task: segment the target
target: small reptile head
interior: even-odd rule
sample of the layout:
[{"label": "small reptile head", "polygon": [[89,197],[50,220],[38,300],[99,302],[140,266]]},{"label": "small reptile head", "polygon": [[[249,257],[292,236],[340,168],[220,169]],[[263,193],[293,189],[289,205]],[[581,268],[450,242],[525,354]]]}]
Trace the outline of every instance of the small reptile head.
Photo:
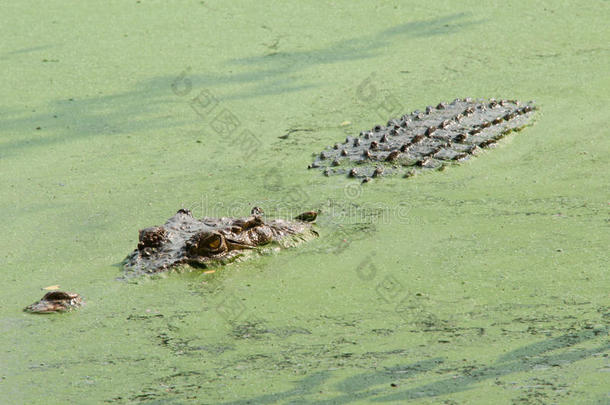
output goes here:
[{"label": "small reptile head", "polygon": [[23,311],[34,313],[44,314],[69,311],[78,308],[84,304],[82,297],[78,294],[69,292],[57,291],[53,291],[47,293],[38,301],[26,307]]}]

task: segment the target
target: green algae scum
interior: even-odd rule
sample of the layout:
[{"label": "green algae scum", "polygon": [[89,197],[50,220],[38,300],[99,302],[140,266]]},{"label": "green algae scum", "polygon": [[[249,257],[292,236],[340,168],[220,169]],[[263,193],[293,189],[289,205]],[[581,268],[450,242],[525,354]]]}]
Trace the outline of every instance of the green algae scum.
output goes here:
[{"label": "green algae scum", "polygon": [[[371,403],[460,404],[609,404],[609,176],[609,1],[460,3],[399,1],[271,2],[192,2],[112,1],[101,7],[52,1],[2,3],[0,62],[4,89],[0,107],[0,216],[5,227],[0,235],[0,265],[5,289],[0,306],[0,403],[220,404]],[[533,125],[516,134],[492,140],[498,145],[441,172],[427,169],[421,156],[441,151],[414,148],[415,176],[392,175],[392,162],[383,161],[386,176],[363,183],[348,176],[350,151],[322,170],[306,170],[326,147],[419,109],[463,98],[534,101]],[[318,214],[314,230],[320,235],[290,249],[261,254],[246,261],[204,268],[180,266],[171,271],[121,280],[123,258],[139,243],[138,230],[163,222],[182,207],[196,218],[244,218],[252,207],[263,207],[266,218],[290,220],[307,210]],[[32,314],[22,308],[50,310],[81,296],[87,304],[62,313]],[[380,140],[365,139],[372,159],[383,149]],[[426,136],[444,135],[440,119]],[[377,166],[364,163],[362,176],[371,177]],[[461,148],[459,134],[451,134],[451,148]],[[404,139],[411,145],[418,133]]]}]

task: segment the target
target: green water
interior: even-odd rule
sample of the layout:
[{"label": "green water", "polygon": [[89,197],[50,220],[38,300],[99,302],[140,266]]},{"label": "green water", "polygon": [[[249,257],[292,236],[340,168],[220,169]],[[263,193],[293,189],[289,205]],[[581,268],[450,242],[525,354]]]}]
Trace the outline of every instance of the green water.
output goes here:
[{"label": "green water", "polygon": [[[334,2],[193,2],[115,1],[102,6],[54,1],[8,2],[0,6],[0,62],[3,96],[0,102],[0,268],[4,279],[0,313],[0,403],[357,403],[534,404],[610,403],[608,234],[610,57],[609,1],[463,2],[338,1]],[[534,99],[540,108],[535,125],[505,140],[496,149],[458,167],[409,179],[389,178],[365,184],[306,170],[312,153],[401,113],[463,96]],[[114,280],[121,274],[118,263],[135,247],[139,228],[160,224],[183,205],[197,215],[246,215],[254,204],[273,216],[320,208],[319,239],[297,248],[226,267],[212,275],[192,271],[128,283]],[[86,308],[66,315],[38,316],[22,313],[22,308],[43,296],[44,287],[55,284],[86,297]]]}]

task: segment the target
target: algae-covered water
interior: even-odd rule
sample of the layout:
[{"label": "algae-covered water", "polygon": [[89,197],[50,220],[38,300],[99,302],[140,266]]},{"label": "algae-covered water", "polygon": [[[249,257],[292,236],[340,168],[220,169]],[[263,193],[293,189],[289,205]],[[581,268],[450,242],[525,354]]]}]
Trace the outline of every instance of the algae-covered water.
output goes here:
[{"label": "algae-covered water", "polygon": [[[608,245],[610,56],[609,1],[412,2],[390,1],[279,2],[215,1],[72,3],[53,1],[4,2],[0,7],[0,71],[3,97],[0,101],[0,265],[3,289],[0,304],[0,403],[223,403],[228,404],[293,403],[598,404],[610,402]],[[313,153],[397,115],[464,96],[535,100],[539,108],[534,125],[502,141],[498,147],[463,165],[409,179],[394,177],[365,183],[306,169]],[[128,282],[118,281],[121,260],[136,246],[139,228],[161,224],[180,207],[190,208],[196,216],[245,216],[257,204],[270,216],[285,216],[312,209],[321,211],[317,226],[321,237],[297,248],[224,267],[213,273],[186,271]],[[38,317],[21,311],[53,285],[82,294],[88,305],[76,312]]]}]

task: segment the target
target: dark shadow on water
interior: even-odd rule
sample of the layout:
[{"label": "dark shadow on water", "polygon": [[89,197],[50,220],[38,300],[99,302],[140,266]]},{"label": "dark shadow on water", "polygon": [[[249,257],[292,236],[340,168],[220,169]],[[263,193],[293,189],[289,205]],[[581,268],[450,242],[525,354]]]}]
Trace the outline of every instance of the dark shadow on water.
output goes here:
[{"label": "dark shadow on water", "polygon": [[[298,386],[293,389],[279,393],[259,396],[251,399],[238,401],[226,402],[223,404],[232,404],[236,405],[249,404],[274,404],[287,399],[298,397],[305,395],[313,394],[315,390],[323,384],[330,376],[330,372],[326,371],[320,372],[313,373],[299,381]],[[293,401],[290,403],[298,403]]]},{"label": "dark shadow on water", "polygon": [[139,84],[134,90],[110,95],[94,96],[85,98],[65,99],[56,100],[47,105],[29,110],[7,109],[0,111],[0,137],[0,156],[18,152],[30,146],[46,146],[69,140],[106,135],[122,135],[144,130],[173,128],[186,122],[175,117],[159,116],[159,111],[163,111],[168,103],[176,103],[169,84],[158,86],[162,82],[157,80]]},{"label": "dark shadow on water", "polygon": [[336,385],[337,390],[346,394],[354,394],[363,391],[372,387],[384,384],[388,385],[391,383],[406,379],[412,378],[418,374],[424,373],[432,370],[444,363],[444,359],[439,357],[408,364],[391,367],[387,367],[384,371],[373,373],[363,373],[347,378]]},{"label": "dark shadow on water", "polygon": [[531,350],[530,355],[524,355],[529,351],[520,349],[516,351],[523,353],[509,361],[499,361],[490,366],[472,370],[467,373],[456,378],[448,378],[429,384],[409,389],[394,394],[370,399],[375,402],[384,402],[403,401],[425,397],[433,397],[465,391],[473,388],[474,384],[490,379],[502,377],[510,374],[533,371],[536,366],[556,366],[570,364],[593,356],[598,353],[602,353],[610,349],[610,342],[591,349],[578,349],[566,353],[543,355],[549,350],[562,349],[593,338],[598,335],[591,331],[582,331],[575,334],[568,334],[558,338],[562,341],[561,345],[549,345],[547,341],[528,346]]},{"label": "dark shadow on water", "polygon": [[[362,36],[336,42],[324,48],[318,49],[294,52],[275,52],[262,56],[234,59],[231,63],[238,65],[284,65],[285,69],[292,68],[293,71],[319,64],[328,64],[347,61],[375,58],[385,51],[395,50],[399,54],[404,48],[399,41],[392,47],[394,40],[405,41],[410,39],[444,35],[452,35],[470,26],[481,24],[484,20],[465,21],[466,13],[458,13],[436,18],[409,22],[393,26],[372,36]],[[270,74],[286,71],[284,69],[274,68],[266,71]],[[358,33],[358,28],[353,31]]]},{"label": "dark shadow on water", "polygon": [[[324,48],[302,51],[275,51],[271,54],[237,59],[228,62],[227,71],[199,73],[194,69],[184,67],[173,76],[162,76],[139,82],[134,89],[114,94],[56,100],[47,105],[20,109],[6,108],[0,111],[0,158],[17,153],[31,146],[46,146],[66,141],[102,135],[117,136],[150,130],[165,130],[194,122],[201,117],[194,114],[182,116],[163,115],[172,103],[187,105],[203,90],[211,91],[220,104],[224,101],[298,92],[323,86],[321,79],[312,79],[298,73],[312,66],[375,58],[388,52],[396,52],[401,58],[408,40],[425,37],[450,36],[470,26],[485,22],[481,20],[468,20],[466,14],[459,13],[426,20],[413,21],[390,27],[371,36],[362,36],[335,42]],[[12,51],[15,53],[24,53],[45,50],[45,46]],[[181,80],[188,85],[185,91],[178,91],[172,86]],[[245,72],[234,73],[230,71],[231,65],[237,65],[247,68]]]},{"label": "dark shadow on water", "polygon": [[33,53],[41,51],[45,51],[55,47],[55,45],[42,45],[38,46],[22,48],[7,52],[0,55],[0,60],[6,60],[13,56],[26,54]]},{"label": "dark shadow on water", "polygon": [[[290,403],[345,404],[356,401],[400,403],[419,398],[429,398],[461,392],[474,388],[474,385],[483,381],[517,373],[529,372],[540,366],[565,366],[610,350],[610,343],[606,342],[597,347],[588,349],[574,349],[561,353],[548,353],[556,350],[563,349],[609,334],[607,329],[586,329],[522,347],[512,351],[498,358],[496,362],[487,366],[468,368],[467,371],[457,368],[451,372],[452,376],[427,384],[417,386],[409,385],[409,379],[417,375],[431,371],[444,363],[444,359],[436,358],[390,367],[380,371],[365,372],[347,378],[335,384],[336,389],[344,394],[325,401],[304,400],[303,396],[317,393],[325,388],[321,385],[332,377],[332,372],[317,372],[297,382],[295,388],[287,391],[250,398],[245,400],[227,402],[223,404],[268,404],[291,399]],[[386,396],[390,384],[395,384],[391,389],[397,391]]]},{"label": "dark shadow on water", "polygon": [[[468,20],[465,12],[432,19],[409,22],[391,27],[372,36],[361,36],[335,42],[324,48],[301,51],[290,51],[274,50],[267,54],[229,60],[228,69],[232,66],[248,67],[247,72],[237,73],[192,73],[188,77],[196,88],[213,88],[224,85],[242,85],[241,89],[217,98],[223,100],[242,99],[295,92],[324,86],[319,80],[314,83],[302,83],[308,79],[298,73],[304,70],[316,66],[371,59],[381,56],[388,52],[394,52],[401,57],[407,43],[411,39],[444,35],[449,36],[457,33],[471,26],[483,23],[483,20]],[[161,78],[167,83],[168,78]]]},{"label": "dark shadow on water", "polygon": [[468,13],[455,13],[448,15],[431,19],[415,21],[397,25],[389,28],[380,34],[381,37],[400,36],[405,36],[415,38],[421,38],[442,35],[448,35],[456,33],[463,30],[468,27],[480,24],[485,22],[485,20],[466,20]]},{"label": "dark shadow on water", "polygon": [[[458,13],[436,18],[409,22],[391,27],[372,36],[361,36],[335,42],[324,48],[301,51],[279,51],[275,50],[265,55],[234,59],[229,64],[244,66],[253,66],[268,67],[257,72],[248,74],[266,81],[282,75],[287,76],[317,65],[323,65],[362,60],[372,60],[389,52],[398,54],[401,58],[407,56],[416,57],[416,55],[405,55],[408,49],[407,44],[409,40],[437,36],[451,36],[471,26],[483,23],[486,20],[466,20],[467,13]],[[371,70],[374,70],[373,61],[371,61]],[[235,97],[247,97],[243,94],[239,95]],[[358,32],[357,26],[353,32]]]}]

